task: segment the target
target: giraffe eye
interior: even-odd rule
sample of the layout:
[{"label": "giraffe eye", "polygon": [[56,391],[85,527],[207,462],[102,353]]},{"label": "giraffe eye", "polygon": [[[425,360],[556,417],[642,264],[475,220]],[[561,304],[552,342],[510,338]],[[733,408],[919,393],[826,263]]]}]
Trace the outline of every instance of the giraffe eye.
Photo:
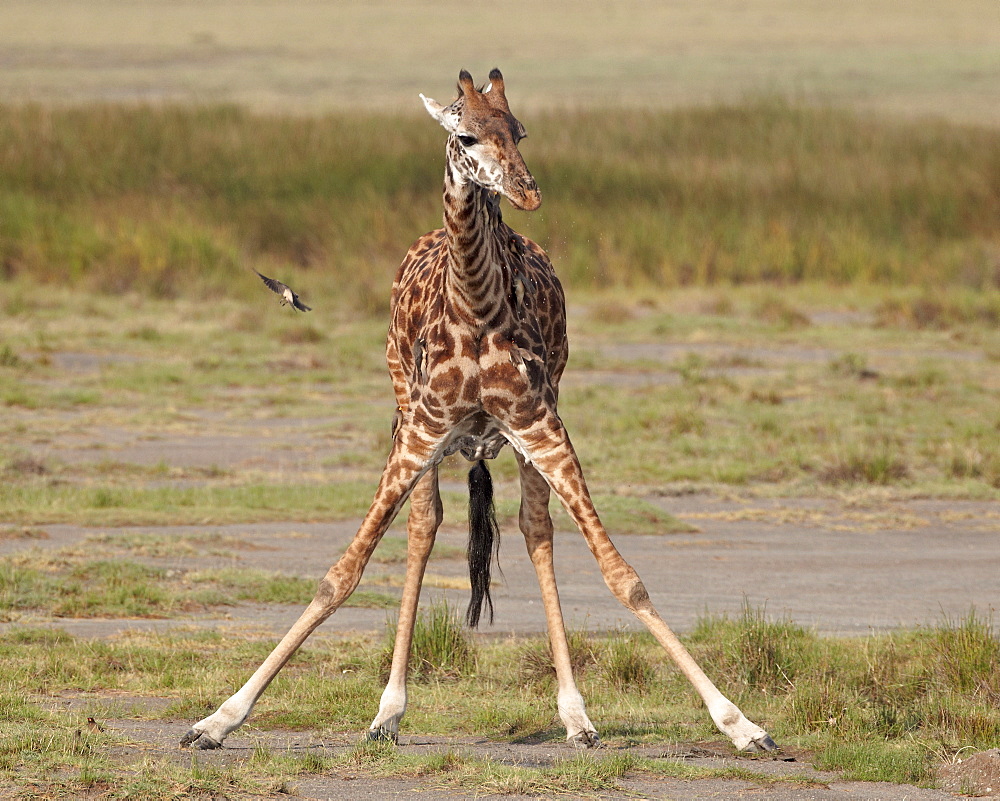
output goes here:
[{"label": "giraffe eye", "polygon": [[465,147],[470,147],[476,145],[478,140],[473,136],[465,134],[457,137],[462,145]]}]

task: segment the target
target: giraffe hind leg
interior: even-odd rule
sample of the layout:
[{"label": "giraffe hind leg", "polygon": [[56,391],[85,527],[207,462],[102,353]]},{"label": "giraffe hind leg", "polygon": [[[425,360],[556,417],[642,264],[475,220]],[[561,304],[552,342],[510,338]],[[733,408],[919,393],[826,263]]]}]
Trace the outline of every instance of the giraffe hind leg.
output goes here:
[{"label": "giraffe hind leg", "polygon": [[512,434],[511,441],[515,448],[538,469],[577,525],[598,563],[607,586],[619,601],[642,621],[702,697],[714,722],[721,732],[728,736],[739,751],[773,751],[777,746],[766,731],[745,717],[738,707],[722,694],[706,675],[677,637],[657,613],[638,574],[622,557],[611,541],[595,509],[576,455],[561,421],[554,412],[550,412],[529,428]]},{"label": "giraffe hind leg", "polygon": [[517,453],[521,484],[521,505],[519,513],[519,523],[539,584],[545,612],[549,639],[557,681],[557,708],[567,733],[567,741],[580,749],[600,746],[600,738],[586,713],[584,701],[574,680],[569,649],[553,565],[553,528],[548,509],[550,494],[549,487],[537,471]]}]

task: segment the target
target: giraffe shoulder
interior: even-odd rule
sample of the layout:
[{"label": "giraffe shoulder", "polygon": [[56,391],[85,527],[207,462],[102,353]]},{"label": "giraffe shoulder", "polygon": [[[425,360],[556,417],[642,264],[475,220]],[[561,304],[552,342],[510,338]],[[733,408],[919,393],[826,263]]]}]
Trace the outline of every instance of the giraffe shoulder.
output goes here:
[{"label": "giraffe shoulder", "polygon": [[429,282],[432,273],[436,270],[446,250],[444,243],[445,236],[444,229],[438,229],[422,236],[413,243],[404,257],[398,269],[394,285],[394,292],[397,287],[416,281]]}]

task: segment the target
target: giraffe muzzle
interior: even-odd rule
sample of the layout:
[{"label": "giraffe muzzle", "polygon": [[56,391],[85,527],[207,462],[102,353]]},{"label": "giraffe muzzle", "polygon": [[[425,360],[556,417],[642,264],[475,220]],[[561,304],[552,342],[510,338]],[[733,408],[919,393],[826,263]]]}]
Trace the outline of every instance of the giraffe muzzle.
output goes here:
[{"label": "giraffe muzzle", "polygon": [[541,206],[541,193],[533,178],[529,181],[517,181],[513,183],[511,190],[504,193],[513,206],[519,210],[526,211],[535,211]]}]

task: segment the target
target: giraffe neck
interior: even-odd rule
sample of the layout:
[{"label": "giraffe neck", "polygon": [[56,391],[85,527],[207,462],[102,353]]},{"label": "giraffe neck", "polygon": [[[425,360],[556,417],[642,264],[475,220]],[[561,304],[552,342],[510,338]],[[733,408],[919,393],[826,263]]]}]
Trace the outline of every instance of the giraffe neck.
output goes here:
[{"label": "giraffe neck", "polygon": [[500,229],[502,220],[497,197],[488,190],[470,181],[463,180],[449,158],[446,170],[444,189],[444,219],[449,251],[448,272],[446,287],[452,306],[462,317],[475,324],[484,324],[494,317],[509,293],[510,278],[507,274],[501,243]]}]

